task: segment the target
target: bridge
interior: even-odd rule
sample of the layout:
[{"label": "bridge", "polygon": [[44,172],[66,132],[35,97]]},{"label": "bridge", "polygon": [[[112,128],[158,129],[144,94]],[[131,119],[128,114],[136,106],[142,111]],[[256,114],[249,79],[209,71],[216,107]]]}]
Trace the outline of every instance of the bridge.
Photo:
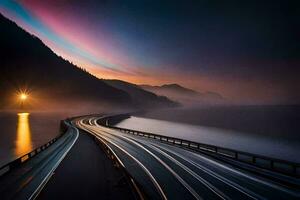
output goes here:
[{"label": "bridge", "polygon": [[62,134],[42,147],[0,168],[0,191],[1,199],[28,199],[89,198],[101,197],[107,199],[121,198],[126,199],[300,199],[300,168],[299,164],[211,145],[198,143],[157,134],[115,127],[111,121],[127,115],[109,116],[89,115],[91,116],[76,117],[62,122]]}]

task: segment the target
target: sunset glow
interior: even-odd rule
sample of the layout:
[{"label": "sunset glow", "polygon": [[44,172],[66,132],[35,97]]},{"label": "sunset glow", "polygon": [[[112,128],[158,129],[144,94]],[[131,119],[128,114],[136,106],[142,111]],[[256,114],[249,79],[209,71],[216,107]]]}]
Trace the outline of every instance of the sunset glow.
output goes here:
[{"label": "sunset glow", "polygon": [[[298,52],[294,47],[296,35],[288,33],[289,28],[294,27],[289,18],[284,15],[276,4],[272,6],[262,3],[253,8],[245,4],[237,4],[240,8],[239,12],[228,4],[218,7],[210,6],[210,3],[201,2],[191,7],[186,3],[176,5],[164,3],[158,5],[154,3],[147,5],[140,3],[117,4],[110,2],[104,4],[93,1],[82,2],[78,0],[71,4],[67,1],[49,1],[25,0],[19,1],[3,0],[0,4],[0,12],[17,23],[21,27],[38,37],[58,55],[83,68],[99,78],[110,79],[119,79],[137,84],[160,85],[170,83],[176,83],[201,92],[208,91],[216,92],[232,101],[248,103],[294,103],[300,100],[294,91],[297,91],[299,58],[291,56]],[[255,14],[250,9],[256,9],[262,11]],[[218,12],[221,7],[225,12]],[[267,27],[263,24],[272,24]],[[291,23],[291,27],[285,25]]]},{"label": "sunset glow", "polygon": [[293,0],[251,1],[211,1],[205,0],[169,1],[137,0],[131,1],[109,0],[0,0],[0,177],[0,199],[114,199],[209,199],[300,199],[300,133],[300,24],[300,3]]}]

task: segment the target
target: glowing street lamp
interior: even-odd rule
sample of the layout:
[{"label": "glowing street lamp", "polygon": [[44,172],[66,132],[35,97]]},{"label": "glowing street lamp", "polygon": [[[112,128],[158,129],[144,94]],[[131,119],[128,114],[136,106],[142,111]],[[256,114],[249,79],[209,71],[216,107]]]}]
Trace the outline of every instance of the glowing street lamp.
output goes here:
[{"label": "glowing street lamp", "polygon": [[30,99],[28,98],[30,97],[28,92],[26,91],[19,91],[17,94],[18,103],[20,107],[21,110],[25,109],[25,105],[26,107],[30,105],[28,105]]},{"label": "glowing street lamp", "polygon": [[19,97],[21,101],[25,101],[28,97],[28,95],[24,93],[21,93]]}]

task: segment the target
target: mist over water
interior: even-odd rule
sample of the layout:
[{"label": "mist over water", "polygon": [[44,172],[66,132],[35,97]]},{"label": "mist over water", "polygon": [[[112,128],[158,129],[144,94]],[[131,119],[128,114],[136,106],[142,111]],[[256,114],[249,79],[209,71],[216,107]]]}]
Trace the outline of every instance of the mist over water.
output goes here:
[{"label": "mist over water", "polygon": [[255,105],[249,106],[223,106],[185,107],[174,109],[163,109],[139,114],[138,116],[149,118],[167,120],[167,121],[180,122],[196,125],[202,125],[210,127],[214,127],[238,131],[240,132],[259,135],[268,135],[271,137],[279,137],[282,139],[287,139],[300,141],[300,106],[292,105],[263,105],[259,106]]},{"label": "mist over water", "polygon": [[71,101],[68,103],[65,101],[60,104],[44,104],[45,106],[34,109],[34,108],[28,106],[20,109],[2,111],[0,110],[0,162],[0,166],[1,166],[21,156],[46,143],[55,137],[58,136],[59,132],[60,121],[69,117],[79,116],[83,115],[94,114],[121,112],[127,112],[130,110],[106,103],[91,101]]},{"label": "mist over water", "polygon": [[[208,107],[166,109],[160,109],[138,115],[120,123],[119,126],[162,134],[215,145],[242,150],[283,159],[300,162],[299,156],[297,154],[300,150],[300,127],[299,106],[214,106]],[[92,113],[102,113],[127,112],[131,110],[116,108],[111,105],[94,102],[94,104],[78,103],[71,106],[62,107],[48,111],[44,110],[10,111],[0,112],[0,124],[1,128],[0,137],[0,166],[46,143],[59,134],[59,128],[60,120],[68,117],[91,114]],[[24,112],[29,114],[19,114]]]},{"label": "mist over water", "polygon": [[293,161],[300,162],[298,152],[300,152],[300,143],[299,106],[239,106],[227,107],[215,107],[187,108],[160,110],[149,112],[135,116],[120,122],[117,126],[156,133],[180,138],[220,146],[263,155]]}]

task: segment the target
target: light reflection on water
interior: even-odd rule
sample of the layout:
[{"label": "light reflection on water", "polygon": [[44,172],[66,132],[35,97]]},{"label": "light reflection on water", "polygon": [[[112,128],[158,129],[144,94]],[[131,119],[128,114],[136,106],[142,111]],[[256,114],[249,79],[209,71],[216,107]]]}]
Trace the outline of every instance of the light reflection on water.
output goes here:
[{"label": "light reflection on water", "polygon": [[[68,116],[64,113],[50,112],[30,112],[30,114],[26,116],[19,115],[15,112],[0,112],[0,166],[14,160],[20,156],[24,152],[25,154],[42,145],[46,143],[58,135],[59,129],[60,120],[65,118]],[[26,134],[28,136],[27,139],[25,138]],[[25,132],[21,131],[25,129]],[[17,140],[19,141],[17,144]],[[1,194],[0,197],[1,200]]]},{"label": "light reflection on water", "polygon": [[17,131],[17,135],[15,143],[16,146],[15,151],[15,156],[18,157],[19,157],[31,151],[32,149],[31,131],[30,128],[30,120],[29,118],[30,114],[28,113],[18,113]]}]

